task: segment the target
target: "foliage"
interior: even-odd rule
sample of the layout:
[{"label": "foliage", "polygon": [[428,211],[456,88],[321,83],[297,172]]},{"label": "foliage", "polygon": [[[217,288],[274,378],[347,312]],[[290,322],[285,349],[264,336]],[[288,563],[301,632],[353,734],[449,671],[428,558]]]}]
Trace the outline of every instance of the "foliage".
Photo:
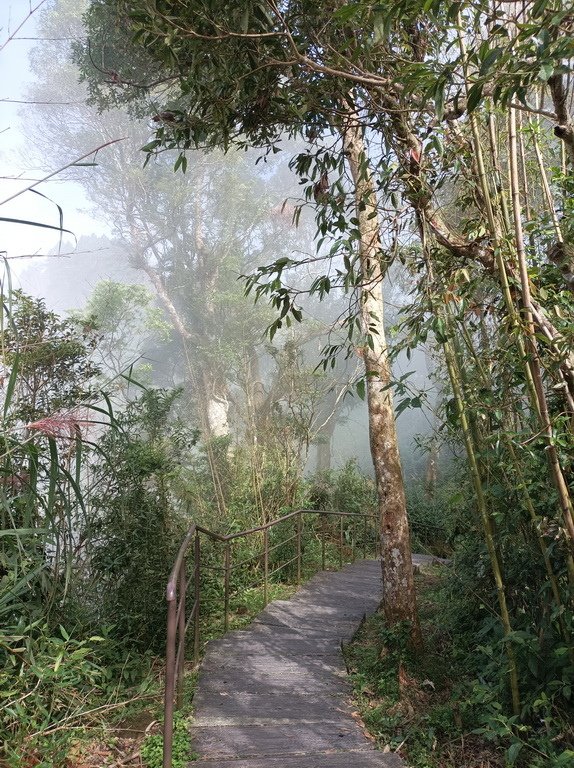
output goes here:
[{"label": "foliage", "polygon": [[376,509],[376,494],[373,481],[367,476],[360,472],[356,460],[350,459],[340,470],[317,473],[309,479],[309,491],[311,502],[316,509],[333,509],[350,513],[374,513]]},{"label": "foliage", "polygon": [[72,320],[62,319],[47,309],[43,300],[30,297],[18,290],[9,292],[4,309],[4,318],[2,340],[4,379],[12,378],[12,390],[7,394],[6,413],[12,422],[28,423],[87,401],[94,396],[94,390],[89,389],[90,380],[94,380],[99,370],[90,358],[96,343],[96,337],[93,329],[80,325]]},{"label": "foliage", "polygon": [[[146,393],[146,407],[133,405],[117,420],[106,395],[102,396],[106,409],[95,402],[98,368],[90,361],[97,339],[73,321],[62,320],[37,301],[18,293],[9,293],[4,300],[3,362],[8,375],[4,396],[0,556],[0,613],[4,624],[0,639],[0,685],[4,704],[1,728],[3,758],[16,767],[24,758],[44,766],[62,764],[78,728],[92,725],[123,697],[138,697],[142,691],[132,687],[147,677],[147,654],[131,655],[134,639],[111,624],[121,607],[110,602],[96,571],[97,555],[102,553],[101,525],[109,508],[127,511],[125,502],[140,503],[156,536],[159,493],[146,486],[155,473],[173,467],[174,451],[167,458],[160,453],[167,443],[187,447],[184,435],[174,426],[167,439],[164,425],[174,397],[164,393]],[[155,549],[151,561],[160,571],[161,584],[171,560],[159,561]],[[136,597],[142,593],[139,583],[129,597],[133,611],[141,619]],[[145,551],[138,556],[131,541],[133,561],[146,566]],[[160,615],[164,607],[161,593],[153,607]],[[33,388],[33,407],[24,397]],[[23,424],[23,418],[33,416],[37,421]],[[114,585],[121,595],[121,576]],[[161,488],[165,510],[167,489]],[[111,536],[109,546],[121,550]],[[112,455],[116,447],[122,459]],[[115,532],[119,533],[119,521],[115,520]]]},{"label": "foliage", "polygon": [[[79,727],[95,727],[108,710],[113,710],[119,695],[138,697],[148,684],[145,661],[128,657],[112,659],[109,636],[87,636],[70,634],[62,625],[50,626],[41,618],[30,624],[23,619],[11,626],[5,626],[0,634],[0,688],[3,698],[0,732],[2,743],[1,755],[7,766],[19,767],[27,760],[36,765],[45,767],[63,764]],[[141,681],[144,676],[138,688],[133,683]]]},{"label": "foliage", "polygon": [[[367,621],[345,652],[362,715],[369,730],[381,744],[397,750],[415,768],[444,768],[472,763],[479,757],[488,766],[566,766],[572,755],[571,711],[543,694],[537,698],[535,712],[521,719],[506,715],[497,690],[497,671],[490,677],[504,656],[504,648],[476,648],[476,635],[482,632],[466,612],[467,598],[457,595],[457,578],[444,571],[432,570],[419,577],[418,589],[422,620],[427,642],[424,655],[415,658],[409,653],[399,630],[390,632],[376,615]],[[452,624],[453,613],[460,623]]]},{"label": "foliage", "polygon": [[433,554],[439,557],[447,557],[451,554],[457,538],[469,513],[467,509],[471,503],[469,499],[471,493],[460,473],[454,466],[443,466],[439,474],[440,480],[437,487],[430,496],[428,488],[421,482],[412,482],[407,485],[407,498],[413,551]]},{"label": "foliage", "polygon": [[100,441],[101,454],[92,470],[97,480],[97,487],[92,496],[92,503],[98,511],[86,533],[91,542],[87,552],[90,562],[90,587],[98,594],[97,621],[113,625],[115,637],[143,649],[162,649],[165,641],[165,625],[166,609],[163,590],[184,529],[185,519],[174,510],[174,502],[169,489],[170,478],[177,474],[177,465],[191,448],[196,440],[196,433],[169,419],[170,412],[178,395],[178,391],[147,390],[116,417],[117,428],[107,433]]},{"label": "foliage", "polygon": [[[176,715],[174,721],[172,763],[173,768],[184,768],[188,765],[189,761],[194,759],[194,755],[190,751],[190,741],[188,720],[184,717]],[[146,768],[160,768],[163,764],[163,737],[160,733],[146,736],[140,750],[141,758]]]}]

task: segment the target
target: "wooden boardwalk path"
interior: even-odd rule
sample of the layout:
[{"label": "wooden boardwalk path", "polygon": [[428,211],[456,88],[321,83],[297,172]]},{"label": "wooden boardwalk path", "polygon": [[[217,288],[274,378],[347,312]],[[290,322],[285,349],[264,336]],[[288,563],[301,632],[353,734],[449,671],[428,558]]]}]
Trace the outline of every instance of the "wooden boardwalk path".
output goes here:
[{"label": "wooden boardwalk path", "polygon": [[222,639],[209,643],[201,669],[194,701],[195,717],[192,729],[193,749],[199,756],[193,768],[400,768],[404,765],[397,755],[377,752],[353,716],[350,698],[351,691],[341,650],[341,643],[350,641],[365,614],[373,613],[381,599],[380,561],[359,561],[338,572],[323,572],[316,575],[289,600],[273,602],[255,619],[248,629],[229,633]]}]

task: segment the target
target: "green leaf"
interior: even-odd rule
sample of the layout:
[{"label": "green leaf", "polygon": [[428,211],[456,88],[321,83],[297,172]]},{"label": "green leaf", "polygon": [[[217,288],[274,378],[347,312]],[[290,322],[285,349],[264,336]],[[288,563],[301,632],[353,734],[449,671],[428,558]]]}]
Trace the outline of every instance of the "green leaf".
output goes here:
[{"label": "green leaf", "polygon": [[363,378],[356,382],[356,390],[357,394],[361,400],[365,401],[366,392],[365,379]]},{"label": "green leaf", "polygon": [[344,23],[347,22],[357,14],[360,9],[360,3],[349,3],[336,10],[333,14],[333,18]]},{"label": "green leaf", "polygon": [[411,399],[409,398],[405,398],[399,402],[395,409],[395,417],[398,417],[404,411],[409,408],[411,403]]},{"label": "green leaf", "polygon": [[510,745],[507,751],[507,761],[509,765],[514,765],[519,754],[523,746],[523,743],[517,741]]},{"label": "green leaf", "polygon": [[8,529],[0,530],[0,537],[9,536],[42,536],[48,534],[48,529],[36,528],[14,528]]},{"label": "green leaf", "polygon": [[492,66],[500,57],[502,53],[502,49],[500,47],[496,47],[489,50],[484,57],[481,64],[480,71],[480,76],[486,75]]},{"label": "green leaf", "polygon": [[182,172],[186,174],[188,163],[187,158],[182,152],[178,157],[174,165],[173,171],[176,172],[181,168]]},{"label": "green leaf", "polygon": [[12,367],[5,395],[3,417],[6,419],[10,406],[18,376],[20,355],[19,350],[16,350],[12,363]]},{"label": "green leaf", "polygon": [[387,27],[385,19],[381,13],[377,13],[375,17],[373,28],[373,40],[375,44],[379,44],[385,40],[386,36],[386,31]]},{"label": "green leaf", "polygon": [[445,323],[443,319],[439,317],[434,320],[433,325],[433,331],[438,342],[442,344],[448,340]]},{"label": "green leaf", "polygon": [[56,492],[59,464],[57,444],[54,438],[49,437],[50,460],[49,473],[49,482],[47,504],[47,511],[48,515],[52,516],[55,514],[54,505],[56,496]]},{"label": "green leaf", "polygon": [[540,79],[545,82],[551,77],[554,71],[554,66],[552,62],[546,62],[541,65],[538,75]]},{"label": "green leaf", "polygon": [[160,146],[161,142],[161,141],[157,139],[148,143],[142,147],[140,148],[144,152],[150,153],[152,152]]},{"label": "green leaf", "polygon": [[480,82],[476,82],[478,83],[473,84],[469,91],[468,95],[467,106],[467,112],[469,113],[473,112],[480,103],[481,102],[484,84]]},{"label": "green leaf", "polygon": [[548,4],[549,0],[536,0],[532,8],[531,12],[533,19],[544,13]]}]

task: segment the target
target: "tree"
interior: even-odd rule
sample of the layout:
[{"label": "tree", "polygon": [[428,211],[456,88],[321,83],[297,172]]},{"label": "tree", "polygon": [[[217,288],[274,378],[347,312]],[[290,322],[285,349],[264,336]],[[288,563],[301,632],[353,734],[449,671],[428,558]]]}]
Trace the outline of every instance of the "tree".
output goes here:
[{"label": "tree", "polygon": [[47,417],[93,399],[95,395],[94,381],[100,370],[90,357],[98,341],[93,329],[69,319],[61,319],[57,314],[46,309],[44,301],[28,296],[21,291],[12,291],[5,308],[4,329],[2,336],[3,348],[3,380],[6,385],[13,378],[7,397],[6,412],[10,423],[22,425]]},{"label": "tree", "polygon": [[[141,359],[145,343],[150,341],[155,336],[164,339],[169,336],[171,328],[166,322],[160,309],[154,305],[152,292],[143,285],[128,285],[106,280],[97,284],[83,310],[74,314],[75,319],[86,328],[92,328],[99,338],[95,354],[98,363],[107,374],[113,376],[116,380],[131,369],[135,369],[135,377],[141,382],[144,376],[149,377],[151,366]],[[124,388],[125,381],[120,381],[120,387]]]},{"label": "tree", "polygon": [[[381,283],[391,259],[381,237],[375,154],[369,132],[377,116],[373,99],[365,96],[364,80],[383,56],[383,49],[373,44],[372,20],[362,33],[348,23],[357,8],[339,3],[248,3],[236,10],[221,2],[187,4],[185,8],[168,2],[150,9],[146,4],[102,1],[93,3],[87,18],[92,49],[97,48],[102,64],[98,72],[91,67],[90,86],[93,95],[108,103],[126,96],[138,103],[138,95],[129,89],[136,79],[141,84],[149,73],[166,84],[164,107],[156,111],[157,133],[147,149],[206,145],[226,148],[231,145],[263,147],[276,150],[284,134],[306,138],[311,148],[294,161],[309,198],[318,204],[318,226],[323,237],[344,238],[344,269],[339,271],[340,283],[356,295],[358,323],[352,318],[348,325],[351,340],[358,324],[363,338],[357,343],[365,363],[371,449],[378,487],[383,548],[384,610],[390,625],[402,620],[411,621],[414,643],[419,641],[407,515],[390,386],[391,376],[384,330]],[[281,312],[276,328],[291,311],[297,320],[300,313],[288,289],[281,284],[281,275],[290,260],[278,261],[264,273],[275,275],[270,281],[257,284],[258,293],[267,292]],[[121,70],[122,54],[128,42],[120,33],[128,28],[143,66],[139,72]],[[364,75],[360,77],[340,73],[340,63],[352,61]],[[372,75],[379,100],[387,78]],[[327,293],[332,287],[323,280],[317,291]],[[175,166],[184,164],[183,154]],[[362,14],[364,4],[355,4]]]},{"label": "tree", "polygon": [[[59,39],[33,52],[32,65],[39,79],[31,88],[30,98],[43,103],[54,99],[57,103],[48,111],[44,110],[32,132],[45,157],[57,158],[77,150],[95,137],[127,135],[106,158],[100,158],[97,169],[89,168],[81,172],[81,182],[100,215],[106,219],[123,245],[128,264],[145,274],[144,280],[153,288],[174,330],[174,369],[190,383],[188,389],[206,436],[225,436],[229,431],[230,383],[238,378],[234,369],[250,354],[249,347],[261,348],[260,329],[266,322],[266,313],[244,298],[237,276],[266,251],[277,257],[279,251],[300,236],[270,200],[274,180],[282,173],[277,163],[268,165],[266,175],[253,173],[250,160],[238,153],[232,160],[217,154],[195,157],[185,178],[172,177],[170,160],[159,156],[145,171],[138,167],[139,147],[150,138],[149,122],[140,119],[134,123],[119,109],[102,117],[83,102],[83,88],[77,84],[69,59],[69,46],[59,40],[65,31],[72,37],[81,33],[77,4],[63,0],[40,17],[43,34]],[[46,57],[51,60],[51,77],[46,79]],[[58,99],[54,91],[57,80]]]},{"label": "tree", "polygon": [[[122,108],[100,115],[84,101],[84,91],[69,60],[69,46],[61,36],[80,37],[78,4],[59,0],[40,19],[42,33],[48,40],[33,51],[32,62],[38,79],[30,88],[30,98],[41,103],[31,133],[44,161],[77,152],[96,137],[127,136],[94,167],[74,169],[74,178],[80,181],[94,207],[94,214],[108,223],[116,235],[122,282],[129,280],[129,265],[136,279],[153,289],[170,330],[169,337],[145,349],[154,364],[153,381],[160,386],[185,388],[178,405],[200,426],[211,466],[207,481],[201,484],[206,497],[213,484],[220,521],[225,521],[229,495],[225,492],[227,468],[219,449],[223,443],[229,450],[246,439],[251,446],[254,478],[264,465],[289,466],[291,479],[301,479],[304,451],[300,449],[312,436],[312,426],[303,438],[302,420],[286,410],[305,410],[316,395],[335,383],[333,373],[298,378],[301,390],[291,389],[288,404],[284,397],[287,359],[278,349],[303,345],[308,332],[281,332],[270,346],[263,343],[263,329],[273,318],[268,308],[245,297],[239,275],[261,264],[307,248],[313,233],[301,217],[299,228],[292,226],[292,206],[282,207],[283,195],[296,192],[283,156],[269,157],[264,165],[256,167],[254,153],[197,153],[186,161],[186,176],[172,174],[172,157],[159,152],[144,170],[140,165],[140,146],[151,138],[150,122],[139,118],[133,122]],[[105,332],[100,345],[114,339],[113,353],[104,352],[110,363],[118,355],[121,315],[113,301],[101,330]],[[311,335],[318,338],[329,325],[329,313],[324,312],[325,322],[312,328]],[[139,288],[116,287],[112,294],[130,292],[141,293]],[[133,349],[123,350],[115,372],[128,358]],[[269,510],[260,509],[263,519],[276,508],[272,503]],[[339,302],[334,302],[330,317],[339,313]],[[261,494],[255,494],[257,511],[263,502]],[[307,348],[305,366],[314,367]],[[53,99],[56,103],[47,110],[43,104]],[[50,77],[46,78],[46,61],[50,61]],[[289,422],[288,438],[283,428]]]}]

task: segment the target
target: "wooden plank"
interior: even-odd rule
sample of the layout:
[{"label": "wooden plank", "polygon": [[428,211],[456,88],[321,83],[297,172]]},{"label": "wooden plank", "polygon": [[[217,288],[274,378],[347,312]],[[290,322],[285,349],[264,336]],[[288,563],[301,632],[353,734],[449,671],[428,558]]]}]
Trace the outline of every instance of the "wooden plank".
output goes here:
[{"label": "wooden plank", "polygon": [[342,571],[318,574],[290,600],[271,603],[246,630],[237,631],[209,644],[200,673],[194,705],[197,720],[192,728],[193,749],[201,758],[190,765],[196,768],[392,768],[402,768],[403,764],[398,755],[376,751],[353,714],[350,699],[350,687],[341,650],[341,640],[350,640],[365,614],[376,610],[381,598],[380,562],[362,561],[345,567]]},{"label": "wooden plank", "polygon": [[391,753],[361,751],[356,753],[349,751],[337,753],[318,753],[310,755],[294,756],[285,756],[278,758],[259,758],[220,760],[206,760],[200,759],[189,764],[189,768],[404,768],[404,764],[398,755]]},{"label": "wooden plank", "polygon": [[256,725],[217,727],[194,727],[194,739],[195,749],[206,759],[235,758],[299,755],[328,751],[338,752],[345,751],[372,751],[372,745],[350,717],[346,723],[291,723],[287,725]]}]

